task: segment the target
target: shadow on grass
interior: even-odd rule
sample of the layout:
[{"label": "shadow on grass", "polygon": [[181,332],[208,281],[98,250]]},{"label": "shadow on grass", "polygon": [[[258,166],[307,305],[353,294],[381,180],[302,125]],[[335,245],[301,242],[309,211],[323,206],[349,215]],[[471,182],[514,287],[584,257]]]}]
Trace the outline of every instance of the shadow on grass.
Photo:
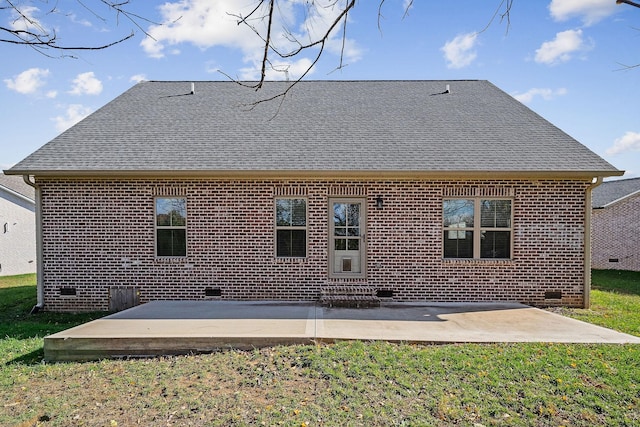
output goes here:
[{"label": "shadow on grass", "polygon": [[640,272],[621,270],[592,270],[592,287],[599,290],[634,295],[640,295]]},{"label": "shadow on grass", "polygon": [[44,350],[42,346],[38,348],[38,349],[22,355],[6,362],[5,365],[11,365],[16,364],[34,366],[32,365],[37,365],[43,362],[44,358]]},{"label": "shadow on grass", "polygon": [[41,312],[30,314],[36,300],[35,288],[31,286],[19,286],[21,287],[0,288],[0,337],[7,337],[21,339],[40,337],[61,331],[98,318],[103,317],[109,313],[103,312],[69,313]]},{"label": "shadow on grass", "polygon": [[[30,314],[36,300],[36,291],[35,286],[15,286],[6,288],[0,288],[0,341],[4,339],[14,339],[18,340],[39,339],[51,334],[59,332],[95,319],[103,317],[110,313],[102,312],[78,313],[63,313],[41,312],[34,314]],[[43,360],[44,352],[43,347],[41,346],[31,352],[22,354],[15,358],[6,362],[7,365],[18,363],[33,365],[39,363]]]}]

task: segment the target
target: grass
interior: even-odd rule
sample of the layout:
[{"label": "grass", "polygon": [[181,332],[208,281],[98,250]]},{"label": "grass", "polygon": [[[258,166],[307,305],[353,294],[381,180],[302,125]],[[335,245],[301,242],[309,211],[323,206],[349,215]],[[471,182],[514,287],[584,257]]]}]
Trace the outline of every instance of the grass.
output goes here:
[{"label": "grass", "polygon": [[592,277],[591,308],[587,309],[561,309],[559,313],[584,321],[634,335],[640,336],[640,272],[613,270],[593,270]]},{"label": "grass", "polygon": [[[283,425],[290,426],[378,425],[549,426],[640,425],[640,345],[592,345],[524,344],[415,346],[383,343],[345,342],[332,345],[279,347],[249,351],[230,350],[213,354],[162,358],[50,364],[41,363],[42,335],[72,326],[96,315],[27,314],[36,298],[33,277],[28,276],[9,284],[0,278],[0,365],[0,426],[176,426]],[[622,325],[634,332],[632,317],[637,317],[640,295],[634,290],[640,275],[612,272],[594,272],[593,317],[611,325]],[[585,310],[567,310],[566,314],[581,317]]]},{"label": "grass", "polygon": [[29,314],[36,302],[36,276],[31,274],[0,278],[0,363],[8,357],[28,363],[41,361],[44,355],[42,338],[47,335],[67,329],[104,315],[104,313],[85,313],[77,314],[49,313]]}]

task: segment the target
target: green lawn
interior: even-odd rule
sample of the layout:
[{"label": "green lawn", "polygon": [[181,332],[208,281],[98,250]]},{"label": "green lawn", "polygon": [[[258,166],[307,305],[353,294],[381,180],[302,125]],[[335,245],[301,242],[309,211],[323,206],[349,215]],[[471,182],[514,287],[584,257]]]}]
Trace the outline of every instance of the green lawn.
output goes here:
[{"label": "green lawn", "polygon": [[[27,314],[36,301],[33,276],[0,280],[0,426],[161,426],[258,425],[313,426],[431,425],[496,426],[640,426],[640,345],[573,345],[545,344],[455,345],[426,346],[347,342],[332,345],[280,347],[250,351],[229,350],[213,354],[149,359],[116,360],[82,363],[42,364],[42,336],[78,324],[100,314]],[[640,295],[637,290],[640,273],[595,272],[591,310],[564,310],[566,314],[639,335],[637,322]]]},{"label": "green lawn", "polygon": [[61,331],[104,315],[106,313],[87,313],[77,314],[43,313],[33,315],[29,314],[36,303],[36,278],[34,274],[20,276],[0,277],[0,339],[0,364],[7,360],[18,359],[27,362],[41,361],[43,356],[42,339],[46,335]]},{"label": "green lawn", "polygon": [[561,309],[562,314],[581,320],[627,333],[640,336],[640,273],[636,272],[613,270],[593,270],[592,275],[592,282],[591,305],[590,309]]}]

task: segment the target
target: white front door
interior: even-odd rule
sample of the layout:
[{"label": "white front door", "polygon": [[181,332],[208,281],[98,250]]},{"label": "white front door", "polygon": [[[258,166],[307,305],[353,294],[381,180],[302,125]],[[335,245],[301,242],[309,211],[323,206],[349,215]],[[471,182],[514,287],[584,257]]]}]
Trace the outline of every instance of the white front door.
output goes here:
[{"label": "white front door", "polygon": [[366,251],[365,230],[366,218],[365,213],[366,199],[340,198],[331,198],[329,205],[329,231],[330,235],[329,242],[329,268],[331,277],[364,277],[366,270]]}]

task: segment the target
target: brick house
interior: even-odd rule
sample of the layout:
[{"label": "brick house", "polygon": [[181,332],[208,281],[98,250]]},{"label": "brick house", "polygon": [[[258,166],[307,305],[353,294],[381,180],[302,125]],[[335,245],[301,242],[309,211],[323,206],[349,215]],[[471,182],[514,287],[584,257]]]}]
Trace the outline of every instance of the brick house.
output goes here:
[{"label": "brick house", "polygon": [[592,207],[592,267],[599,269],[614,269],[640,271],[640,178],[605,181],[593,190]]},{"label": "brick house", "polygon": [[104,310],[117,289],[132,289],[134,303],[165,299],[258,299],[317,300],[326,289],[366,290],[393,301],[517,301],[538,305],[588,306],[590,279],[589,249],[590,189],[599,179],[623,173],[487,81],[302,81],[282,98],[255,104],[284,91],[286,82],[270,82],[258,93],[231,82],[141,82],[47,144],[6,172],[30,177],[36,186],[41,212],[39,220],[39,306],[56,311]]},{"label": "brick house", "polygon": [[36,273],[36,248],[35,225],[35,192],[33,188],[25,183],[21,176],[8,176],[0,173],[0,276],[7,276],[32,273]]}]

